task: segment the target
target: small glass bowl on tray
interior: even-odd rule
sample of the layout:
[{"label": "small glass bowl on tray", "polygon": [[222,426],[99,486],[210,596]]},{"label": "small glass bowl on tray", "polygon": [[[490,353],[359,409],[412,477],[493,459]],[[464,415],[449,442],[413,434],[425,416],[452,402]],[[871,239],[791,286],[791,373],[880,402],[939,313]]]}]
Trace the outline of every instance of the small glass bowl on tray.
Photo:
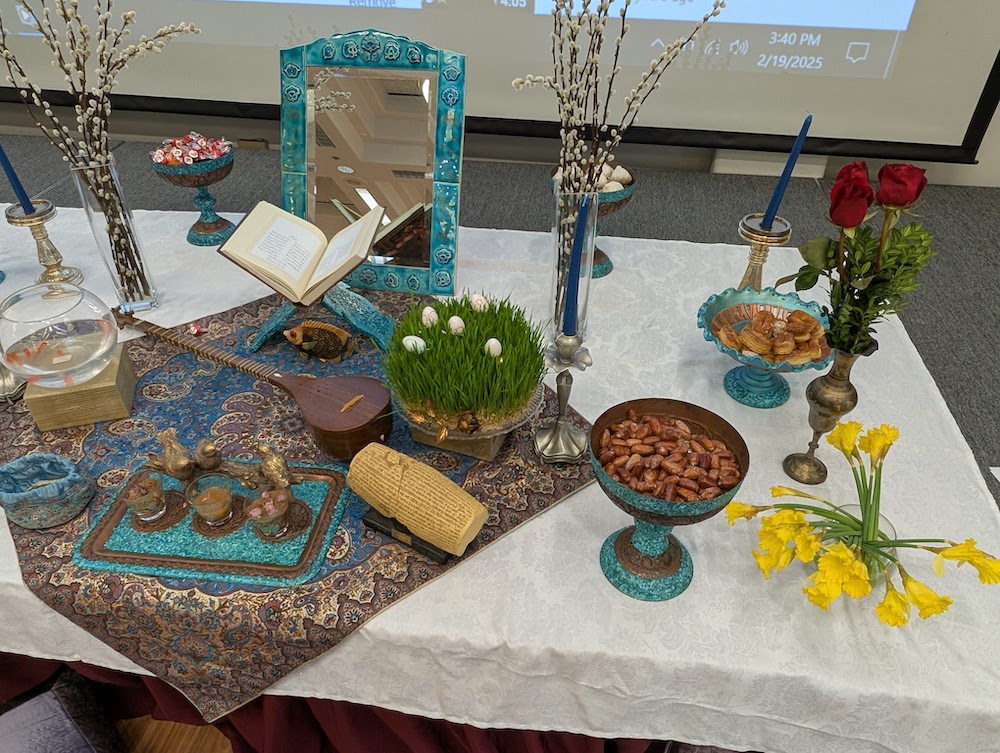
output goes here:
[{"label": "small glass bowl on tray", "polygon": [[[821,332],[808,349],[799,345],[810,345],[809,341],[796,342],[793,352],[783,355],[768,353],[763,355],[747,347],[734,347],[723,340],[732,341],[732,332],[741,340],[744,328],[751,325],[755,316],[765,317],[761,312],[769,313],[775,333],[784,333],[790,322],[807,321],[792,312],[801,312],[818,321],[825,333],[828,321],[818,304],[804,301],[794,293],[779,294],[774,288],[759,289],[748,287],[739,290],[732,288],[711,296],[699,309],[697,321],[705,339],[715,344],[719,351],[727,354],[741,364],[727,373],[724,379],[725,390],[734,400],[750,407],[771,408],[784,404],[790,396],[790,385],[778,372],[798,372],[808,369],[822,369],[832,361],[832,351]],[[722,333],[727,324],[730,329]]]}]

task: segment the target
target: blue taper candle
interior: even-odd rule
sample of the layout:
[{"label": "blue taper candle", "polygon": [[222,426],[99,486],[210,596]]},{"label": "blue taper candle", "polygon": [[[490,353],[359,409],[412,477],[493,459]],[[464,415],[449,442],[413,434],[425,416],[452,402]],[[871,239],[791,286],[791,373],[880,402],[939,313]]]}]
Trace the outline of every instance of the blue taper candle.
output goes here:
[{"label": "blue taper candle", "polygon": [[572,336],[577,334],[577,316],[580,276],[582,263],[583,244],[590,201],[590,196],[584,193],[579,204],[572,250],[569,263],[563,323],[563,334]]},{"label": "blue taper candle", "polygon": [[762,229],[769,230],[772,226],[775,217],[791,176],[792,172],[802,148],[812,121],[812,115],[808,114],[805,119],[787,160],[761,224]]},{"label": "blue taper candle", "polygon": [[0,164],[3,168],[18,200],[25,214],[29,214],[35,211],[34,207],[13,168],[1,144],[0,146]]}]

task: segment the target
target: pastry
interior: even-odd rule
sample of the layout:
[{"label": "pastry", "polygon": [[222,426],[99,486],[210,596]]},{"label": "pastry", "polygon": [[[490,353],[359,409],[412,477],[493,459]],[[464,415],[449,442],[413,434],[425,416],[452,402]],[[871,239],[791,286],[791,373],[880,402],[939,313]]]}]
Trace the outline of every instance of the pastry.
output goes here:
[{"label": "pastry", "polygon": [[735,331],[731,325],[727,324],[722,326],[717,335],[720,341],[724,346],[736,349],[741,349],[741,342],[739,334]]},{"label": "pastry", "polygon": [[747,326],[740,334],[740,339],[744,348],[748,349],[759,355],[767,355],[771,353],[772,349],[772,341],[769,334],[762,334],[756,330],[753,326]]},{"label": "pastry", "polygon": [[796,347],[796,343],[792,335],[784,331],[773,338],[772,352],[777,356],[787,355],[792,353]]}]

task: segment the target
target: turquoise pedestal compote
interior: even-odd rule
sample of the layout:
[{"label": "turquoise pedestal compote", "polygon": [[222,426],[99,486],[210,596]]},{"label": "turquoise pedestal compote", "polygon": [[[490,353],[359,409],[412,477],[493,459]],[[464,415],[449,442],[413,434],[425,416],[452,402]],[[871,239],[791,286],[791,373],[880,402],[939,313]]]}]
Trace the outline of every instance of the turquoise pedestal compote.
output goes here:
[{"label": "turquoise pedestal compote", "polygon": [[167,164],[152,162],[153,168],[164,180],[178,186],[197,189],[193,202],[201,214],[198,220],[190,229],[186,237],[190,244],[200,246],[218,246],[228,239],[236,227],[232,222],[219,216],[214,210],[217,199],[208,191],[208,186],[218,183],[232,171],[235,153],[231,151],[215,159],[197,161],[191,164]]},{"label": "turquoise pedestal compote", "polygon": [[[631,199],[636,187],[636,181],[635,174],[631,169],[620,166],[629,173],[630,182],[618,191],[598,191],[598,223],[600,218],[618,211],[624,207]],[[595,245],[593,266],[591,276],[593,280],[610,274],[614,267],[613,263],[606,253]],[[552,187],[557,188],[556,174],[559,167],[552,169]],[[619,167],[618,163],[609,163],[613,169]],[[600,234],[599,225],[595,233]]]},{"label": "turquoise pedestal compote", "polygon": [[[711,517],[720,511],[732,500],[749,469],[749,451],[740,434],[725,420],[704,408],[680,401],[663,398],[649,398],[630,401],[610,408],[595,421],[591,432],[590,455],[599,485],[612,501],[635,519],[635,524],[619,530],[607,538],[601,550],[600,559],[602,570],[609,581],[620,591],[633,598],[648,601],[662,601],[677,597],[691,583],[694,572],[693,561],[688,551],[672,533],[675,526],[691,525]],[[605,430],[627,419],[630,409],[640,416],[648,415],[681,419],[696,433],[724,442],[735,458],[741,473],[739,483],[711,499],[693,502],[671,502],[635,491],[613,478],[602,466],[595,451]]]},{"label": "turquoise pedestal compote", "polygon": [[[631,199],[636,187],[635,174],[629,169],[622,166],[631,175],[631,182],[618,191],[603,191],[598,193],[598,223],[600,218],[618,211],[624,207]],[[604,251],[596,246],[592,278],[596,279],[608,275],[613,269],[613,262]],[[613,163],[613,167],[617,167],[617,164]],[[598,235],[601,229],[598,227]]]},{"label": "turquoise pedestal compote", "polygon": [[822,369],[832,361],[832,352],[824,339],[820,339],[820,357],[807,360],[781,360],[779,355],[770,360],[748,350],[740,350],[726,345],[720,340],[719,332],[724,325],[729,325],[739,334],[758,311],[769,311],[778,321],[786,321],[791,311],[804,311],[821,323],[825,330],[828,326],[828,321],[818,304],[804,301],[795,293],[780,294],[773,288],[759,289],[746,287],[741,290],[732,288],[710,297],[699,309],[697,321],[705,339],[715,343],[718,349],[742,364],[727,373],[724,379],[725,390],[734,400],[750,407],[773,408],[784,404],[790,398],[790,385],[778,372],[798,372],[808,369]]}]

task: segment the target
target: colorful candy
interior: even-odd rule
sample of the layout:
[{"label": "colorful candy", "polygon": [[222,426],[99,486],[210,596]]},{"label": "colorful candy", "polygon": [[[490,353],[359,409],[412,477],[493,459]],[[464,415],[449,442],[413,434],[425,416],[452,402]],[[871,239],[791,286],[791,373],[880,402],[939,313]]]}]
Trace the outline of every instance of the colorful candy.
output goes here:
[{"label": "colorful candy", "polygon": [[232,143],[224,139],[209,139],[193,131],[179,139],[167,139],[161,147],[150,153],[151,158],[155,163],[169,165],[192,164],[196,162],[217,159],[229,153],[232,148]]}]

